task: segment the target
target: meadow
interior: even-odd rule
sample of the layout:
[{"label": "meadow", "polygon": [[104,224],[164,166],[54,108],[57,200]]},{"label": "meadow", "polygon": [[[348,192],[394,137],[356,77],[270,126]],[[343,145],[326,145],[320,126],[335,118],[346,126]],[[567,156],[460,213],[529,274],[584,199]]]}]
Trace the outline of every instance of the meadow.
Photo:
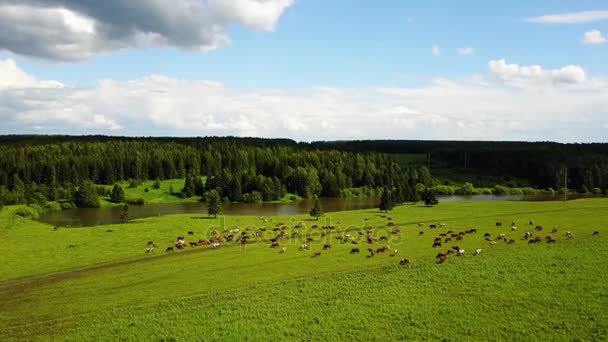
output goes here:
[{"label": "meadow", "polygon": [[[240,216],[209,218],[205,214],[164,216],[90,228],[59,229],[11,214],[17,207],[6,207],[0,213],[0,335],[3,340],[61,340],[72,341],[105,340],[187,341],[214,340],[335,340],[339,339],[400,340],[604,340],[608,334],[608,285],[606,279],[608,248],[608,199],[588,199],[565,202],[450,202],[431,208],[418,205],[400,206],[388,213],[371,210],[330,213],[322,216],[318,222],[306,216],[260,218]],[[201,246],[165,253],[165,248],[174,244],[177,236],[185,236],[187,241],[209,238],[212,229],[236,229],[267,227],[266,233],[248,244],[224,243],[217,249]],[[356,238],[369,229],[375,237],[387,236],[387,241],[377,241],[373,247],[388,245],[400,254],[380,253],[368,258],[368,245],[362,237],[358,245],[342,243],[335,238],[350,233]],[[297,230],[300,236],[279,241],[288,252],[279,254],[280,248],[270,248],[271,229],[279,223],[286,223],[288,236]],[[440,248],[430,247],[438,233],[463,231],[475,227],[478,233],[466,235],[463,240],[446,243]],[[556,244],[529,244],[521,238],[526,230],[545,238],[555,227]],[[444,264],[436,264],[435,255],[456,245],[467,252],[461,257],[450,255]],[[503,234],[516,241],[512,245],[499,241],[494,246],[484,239],[484,233]],[[307,237],[314,237],[309,251],[297,251]],[[158,245],[154,253],[143,253],[150,239]],[[409,257],[410,266],[398,266],[401,257]],[[444,228],[428,229],[430,223],[446,223]],[[565,231],[572,231],[574,239],[565,239]],[[360,254],[349,253],[354,246],[362,249]],[[515,221],[518,231],[511,231],[511,221]],[[535,225],[543,225],[543,231],[535,232]],[[477,248],[483,249],[479,256],[472,255]],[[334,231],[320,228],[335,225]],[[292,228],[303,222],[306,228]],[[321,249],[329,242],[331,249]],[[318,250],[322,256],[311,257]]]}]

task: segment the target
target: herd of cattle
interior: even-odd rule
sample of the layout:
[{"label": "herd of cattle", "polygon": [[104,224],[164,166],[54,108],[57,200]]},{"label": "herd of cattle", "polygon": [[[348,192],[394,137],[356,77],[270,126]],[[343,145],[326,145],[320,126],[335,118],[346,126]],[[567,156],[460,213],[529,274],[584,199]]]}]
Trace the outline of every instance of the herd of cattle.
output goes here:
[{"label": "herd of cattle", "polygon": [[[293,226],[292,234],[288,234],[288,226],[284,223],[277,223],[272,230],[273,237],[265,240],[264,235],[271,232],[264,228],[254,229],[250,227],[241,231],[239,227],[225,228],[220,233],[217,229],[212,230],[209,238],[186,242],[185,236],[178,236],[174,244],[165,248],[165,252],[172,252],[178,249],[184,249],[188,246],[192,248],[208,245],[215,249],[226,243],[248,244],[253,237],[270,244],[270,248],[278,248],[280,254],[287,253],[287,247],[281,245],[283,240],[300,239],[303,243],[297,249],[301,252],[310,250],[315,239],[311,236],[301,236],[301,231],[306,227],[306,223],[299,223]],[[362,231],[343,232],[339,233],[335,231],[336,226],[329,225],[320,227],[314,224],[310,229],[322,229],[320,236],[323,241],[322,250],[332,249],[331,238],[335,239],[337,243],[354,245],[350,250],[350,254],[359,254],[362,249],[359,245],[366,244],[368,253],[367,257],[371,258],[378,254],[388,253],[393,257],[399,254],[399,249],[391,249],[390,245],[383,243],[389,240],[388,236],[375,237],[373,230],[369,229]],[[458,232],[450,230],[438,233],[432,244],[431,248],[442,248],[444,244],[463,240],[466,236],[477,233],[477,229],[472,228]],[[557,243],[553,235],[558,233],[558,228],[553,228],[550,235],[545,235],[544,240],[540,235],[535,235],[530,231],[526,231],[521,239],[530,244],[542,243],[543,239],[546,243]],[[449,255],[464,256],[465,250],[456,245],[452,245],[444,252],[439,252],[436,256],[437,263],[444,263]],[[516,240],[508,237],[503,233],[493,235],[488,232],[482,237],[491,245],[496,245],[501,241],[507,244],[514,244]],[[388,221],[385,226],[390,228],[390,235],[397,236],[401,234],[401,230],[395,226],[391,218],[381,215]],[[148,241],[145,253],[152,253],[156,247],[154,241]],[[445,223],[429,224],[428,227],[431,231],[437,229],[447,227]],[[533,227],[537,234],[543,231],[543,227],[530,221],[528,226]],[[409,259],[405,257],[400,259],[399,265],[409,265]],[[567,231],[562,235],[567,239],[573,239],[572,231]],[[311,258],[321,257],[321,250],[313,252]],[[518,231],[517,227],[513,221],[511,225],[511,232]],[[476,248],[473,254],[478,255],[482,252],[482,248]],[[419,223],[417,227],[427,227],[425,223]],[[188,231],[187,235],[194,236],[194,231]],[[502,222],[497,222],[496,227],[502,227]],[[425,231],[419,231],[419,236],[425,235]],[[593,236],[599,235],[599,231],[593,231]],[[365,218],[366,224],[371,218]],[[261,218],[265,223],[268,219]]]}]

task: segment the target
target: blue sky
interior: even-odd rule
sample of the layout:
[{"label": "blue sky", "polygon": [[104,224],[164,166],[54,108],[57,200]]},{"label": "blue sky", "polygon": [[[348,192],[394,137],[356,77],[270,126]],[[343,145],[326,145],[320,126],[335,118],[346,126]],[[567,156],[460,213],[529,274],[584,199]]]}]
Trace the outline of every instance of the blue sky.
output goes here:
[{"label": "blue sky", "polygon": [[[165,28],[162,8],[139,0],[143,13],[153,13],[146,19],[130,12],[110,19],[97,8],[87,8],[76,1],[23,1],[24,14],[37,11],[52,24],[59,3],[63,9],[92,22],[97,30],[85,39],[74,25],[45,28],[49,31],[75,30],[59,38],[51,36],[40,42],[6,38],[0,34],[0,60],[12,60],[19,73],[41,82],[56,81],[73,101],[40,108],[22,105],[0,111],[10,122],[0,133],[58,132],[79,133],[138,134],[142,129],[129,126],[144,119],[144,134],[183,135],[229,134],[291,137],[302,140],[344,138],[446,138],[466,139],[472,129],[493,133],[486,138],[482,133],[471,134],[476,139],[587,141],[607,140],[608,126],[602,107],[608,72],[608,44],[601,40],[608,35],[607,1],[443,1],[267,0],[226,0],[219,6],[218,1],[180,0],[175,3],[201,3],[201,17],[186,17],[184,27]],[[0,19],[14,23],[12,28],[30,28],[42,19],[12,15],[17,11],[10,1],[0,1]],[[192,113],[181,113],[189,107],[179,96],[200,92],[214,99],[221,96],[222,102],[209,107],[196,107]],[[202,18],[219,26],[230,42],[204,52],[218,37],[208,38],[207,23],[196,25]],[[600,17],[569,24],[567,14],[598,12]],[[444,99],[446,82],[460,90],[453,96],[475,101],[470,106],[453,98]],[[546,102],[562,96],[573,117]],[[158,34],[162,40],[133,38],[134,29]],[[167,91],[166,101],[148,93],[150,83]],[[348,127],[338,135],[336,131],[350,114],[361,127]],[[550,15],[566,15],[558,24],[529,19]],[[525,102],[540,91],[545,97],[530,105],[508,107],[514,102]],[[104,98],[116,92],[147,93],[136,98]],[[439,98],[452,105],[453,112],[429,102]],[[96,31],[109,26],[120,36],[106,37]],[[281,113],[281,125],[258,124]],[[593,44],[584,41],[585,32],[600,31]],[[174,110],[184,115],[176,125],[168,119]],[[64,42],[79,47],[77,52],[58,49]],[[577,66],[585,77],[571,76],[568,66]],[[180,37],[194,30],[201,33],[184,43]],[[49,48],[32,52],[23,46],[31,43]],[[117,114],[110,111],[112,100],[124,105]],[[379,116],[389,121],[386,125],[369,123]],[[493,108],[485,107],[494,98],[505,98]],[[528,74],[535,64],[542,69],[531,79]],[[489,62],[504,60],[501,68],[491,69]],[[21,101],[6,94],[0,98],[9,103]],[[313,124],[324,118],[331,119],[320,129]],[[220,94],[206,83],[221,84]],[[540,122],[556,122],[552,127],[538,127]],[[457,51],[469,47],[473,53],[462,55]],[[145,112],[165,106],[165,110],[155,114]],[[403,131],[395,131],[395,122],[403,123]],[[482,84],[485,95],[475,96]],[[128,22],[142,25],[125,29]],[[82,96],[96,99],[77,102]],[[439,49],[438,56],[432,53],[433,45]],[[151,74],[163,79],[150,81]],[[49,114],[37,119],[36,112]],[[174,84],[181,79],[189,84]],[[316,112],[307,114],[301,108]]]}]

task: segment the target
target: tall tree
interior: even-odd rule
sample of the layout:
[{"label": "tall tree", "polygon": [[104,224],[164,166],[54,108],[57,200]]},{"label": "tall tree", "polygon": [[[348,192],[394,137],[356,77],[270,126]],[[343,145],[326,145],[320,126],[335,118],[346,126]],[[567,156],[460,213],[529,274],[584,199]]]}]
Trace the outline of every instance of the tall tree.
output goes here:
[{"label": "tall tree", "polygon": [[424,201],[426,206],[433,206],[438,204],[439,202],[436,196],[435,192],[430,189],[427,189],[423,194],[423,199]]},{"label": "tall tree", "polygon": [[211,190],[207,193],[206,200],[207,198],[208,214],[210,215],[214,215],[212,216],[217,217],[217,215],[222,213],[222,204],[221,199],[219,193],[215,190]]},{"label": "tall tree", "polygon": [[99,207],[99,201],[97,191],[93,182],[86,180],[80,184],[75,194],[74,201],[77,207],[84,208],[95,208]]},{"label": "tall tree", "polygon": [[314,204],[310,211],[310,216],[315,217],[317,221],[322,214],[323,214],[322,211],[320,201],[318,196],[315,196],[315,199]]},{"label": "tall tree", "polygon": [[124,191],[120,185],[119,184],[115,184],[111,192],[110,197],[110,201],[116,203],[121,203],[125,201],[125,195]]},{"label": "tall tree", "polygon": [[390,192],[390,190],[385,188],[381,196],[379,208],[381,210],[387,212],[393,209],[394,205],[392,202],[392,196]]}]

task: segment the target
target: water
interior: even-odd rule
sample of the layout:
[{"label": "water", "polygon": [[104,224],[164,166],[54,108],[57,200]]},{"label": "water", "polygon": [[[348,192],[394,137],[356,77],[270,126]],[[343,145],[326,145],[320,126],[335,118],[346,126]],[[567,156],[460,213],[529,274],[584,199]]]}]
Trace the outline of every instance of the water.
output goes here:
[{"label": "water", "polygon": [[[56,226],[87,227],[120,222],[120,207],[112,208],[79,208],[47,212],[40,217],[40,221]],[[307,214],[312,206],[312,200],[305,200],[294,203],[224,203],[224,215],[271,216],[283,216]],[[130,219],[176,214],[207,214],[207,206],[203,203],[168,203],[164,204],[148,204],[141,206],[130,205],[129,215]],[[364,209],[377,208],[379,203],[379,198],[369,197],[371,198],[321,198],[321,205],[324,212],[329,212]],[[563,195],[539,195],[535,196],[517,195],[502,196],[492,195],[476,195],[472,196],[452,195],[452,196],[439,196],[439,202],[470,201],[493,201],[502,200],[519,201],[523,200],[530,201],[540,201],[563,200]],[[569,199],[585,198],[590,195],[568,195]]]}]

